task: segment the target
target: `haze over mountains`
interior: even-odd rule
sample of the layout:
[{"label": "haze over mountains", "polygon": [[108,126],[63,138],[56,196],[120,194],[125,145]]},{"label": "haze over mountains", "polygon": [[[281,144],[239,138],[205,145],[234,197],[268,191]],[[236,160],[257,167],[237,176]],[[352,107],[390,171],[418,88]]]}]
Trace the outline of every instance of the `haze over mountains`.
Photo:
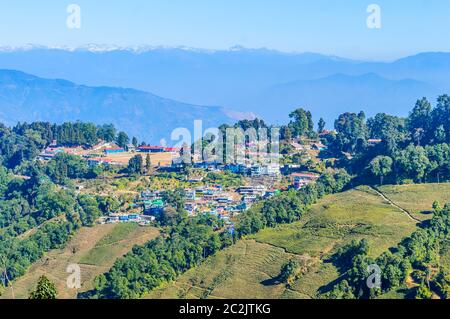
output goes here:
[{"label": "haze over mountains", "polygon": [[[323,116],[331,128],[334,120],[341,112],[364,110],[369,116],[382,111],[405,116],[419,97],[427,96],[433,103],[437,95],[450,92],[450,53],[424,53],[390,62],[364,62],[312,53],[293,54],[264,49],[248,49],[236,47],[226,51],[214,51],[179,48],[142,48],[130,49],[92,47],[75,50],[30,47],[26,49],[5,49],[0,51],[0,69],[20,70],[43,78],[60,78],[90,86],[106,86],[131,88],[196,105],[218,105],[230,110],[253,112],[270,123],[282,123],[287,121],[288,112],[300,106],[311,110],[316,121]],[[127,104],[124,99],[115,109]],[[133,108],[137,115],[139,106],[135,104]],[[158,108],[162,113],[167,103]],[[93,106],[96,98],[88,103]],[[187,111],[178,116],[187,116]],[[197,115],[193,112],[189,120]],[[12,114],[8,120],[14,120]],[[112,119],[118,114],[111,114]],[[153,100],[155,108],[158,103]]]},{"label": "haze over mountains", "polygon": [[119,129],[127,132],[130,136],[135,136],[147,142],[158,143],[164,138],[170,146],[171,131],[182,126],[192,130],[194,120],[199,119],[203,120],[204,129],[211,127],[216,127],[221,124],[234,122],[237,118],[233,112],[219,107],[209,107],[193,105],[159,97],[149,93],[132,89],[127,89],[108,87],[91,87],[79,85],[65,80],[52,80],[44,79],[18,71],[0,70],[0,121],[9,125],[14,125],[18,122],[46,121],[61,123],[65,121],[82,121],[103,124],[112,123]]}]

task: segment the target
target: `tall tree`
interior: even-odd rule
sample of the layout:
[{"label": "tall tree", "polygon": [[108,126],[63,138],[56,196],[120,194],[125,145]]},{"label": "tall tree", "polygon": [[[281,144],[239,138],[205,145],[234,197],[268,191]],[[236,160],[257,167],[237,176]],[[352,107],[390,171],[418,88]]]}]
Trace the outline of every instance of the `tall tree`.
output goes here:
[{"label": "tall tree", "polygon": [[133,137],[132,140],[132,145],[135,147],[139,146],[138,145],[138,141],[136,137]]},{"label": "tall tree", "polygon": [[408,128],[411,135],[414,139],[416,143],[416,145],[420,145],[423,138],[428,139],[433,132],[430,132],[432,123],[432,107],[426,98],[417,101],[412,111],[409,115],[408,120]]},{"label": "tall tree", "polygon": [[116,130],[113,124],[106,124],[105,125],[99,126],[98,129],[98,137],[102,139],[107,142],[113,142],[116,136]]},{"label": "tall tree", "polygon": [[303,109],[304,108],[299,108],[292,112],[289,116],[291,120],[289,124],[289,128],[295,137],[299,137],[309,135],[314,129],[313,125],[312,116],[310,112]]},{"label": "tall tree", "polygon": [[434,133],[434,142],[437,143],[443,143],[447,141],[447,133],[443,125],[439,125],[436,129]]},{"label": "tall tree", "polygon": [[395,136],[393,137],[399,140],[405,139],[405,119],[383,113],[378,113],[375,117],[369,118],[367,122],[368,133],[370,138],[379,139],[389,139],[390,134]]},{"label": "tall tree", "polygon": [[341,114],[335,122],[335,128],[337,132],[335,143],[335,148],[341,151],[346,152],[354,153],[357,149],[363,147],[367,140],[367,127],[365,123],[365,117],[363,112],[360,112],[358,115],[354,113],[347,113]]},{"label": "tall tree", "polygon": [[281,132],[281,138],[287,142],[290,142],[292,139],[292,133],[290,128],[288,127],[290,126],[283,126]]},{"label": "tall tree", "polygon": [[383,180],[385,176],[389,175],[392,171],[393,159],[387,156],[378,156],[372,160],[369,165],[370,170],[373,175],[379,177],[380,179],[380,184],[383,185]]},{"label": "tall tree", "polygon": [[149,173],[151,169],[151,159],[150,154],[148,154],[146,155],[146,159],[145,168],[147,173]]},{"label": "tall tree", "polygon": [[57,297],[57,291],[54,283],[51,282],[47,277],[43,276],[41,276],[38,281],[36,289],[30,293],[29,298],[30,299],[56,299]]},{"label": "tall tree", "polygon": [[142,172],[143,166],[143,160],[141,155],[136,155],[129,160],[129,161],[127,170],[129,174],[139,174]]},{"label": "tall tree", "polygon": [[410,144],[406,149],[399,151],[396,155],[395,161],[398,165],[397,169],[399,170],[398,174],[410,178],[412,178],[417,181],[422,182],[424,177],[425,177],[431,168],[431,164],[423,147]]},{"label": "tall tree", "polygon": [[119,132],[119,133],[116,140],[117,144],[118,145],[123,148],[124,148],[128,145],[129,141],[129,139],[128,135],[124,132]]},{"label": "tall tree", "polygon": [[[438,98],[436,108],[432,112],[433,123],[433,127],[437,130],[441,125],[445,132],[445,141],[450,144],[450,96],[446,95],[443,95]],[[440,136],[443,136],[442,132]]]},{"label": "tall tree", "polygon": [[450,178],[450,146],[445,143],[440,144],[432,145],[427,145],[425,149],[426,149],[427,156],[430,162],[430,169],[431,173],[435,174],[437,183],[441,182],[441,176],[445,179]]},{"label": "tall tree", "polygon": [[325,120],[322,118],[321,117],[318,123],[318,133],[320,134],[324,132],[326,124]]}]

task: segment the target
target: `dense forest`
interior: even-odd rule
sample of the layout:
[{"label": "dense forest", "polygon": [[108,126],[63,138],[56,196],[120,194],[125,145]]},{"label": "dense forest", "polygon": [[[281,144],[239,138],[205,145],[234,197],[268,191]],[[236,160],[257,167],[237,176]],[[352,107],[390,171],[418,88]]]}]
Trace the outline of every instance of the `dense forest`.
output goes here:
[{"label": "dense forest", "polygon": [[[435,108],[424,98],[418,101],[406,119],[385,114],[379,114],[365,121],[365,116],[363,112],[358,114],[350,113],[341,114],[335,123],[336,134],[326,135],[326,141],[332,155],[340,159],[339,165],[344,167],[352,174],[358,176],[360,180],[366,181],[371,179],[375,182],[403,183],[414,182],[438,182],[450,179],[450,96],[444,95],[438,98]],[[373,146],[369,143],[369,139],[378,139],[379,143]]]}]

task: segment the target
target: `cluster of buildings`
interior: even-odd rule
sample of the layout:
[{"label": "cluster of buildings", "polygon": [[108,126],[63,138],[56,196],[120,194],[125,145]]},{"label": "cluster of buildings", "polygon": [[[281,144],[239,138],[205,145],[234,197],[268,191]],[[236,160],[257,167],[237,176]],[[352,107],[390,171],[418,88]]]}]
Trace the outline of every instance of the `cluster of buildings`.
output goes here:
[{"label": "cluster of buildings", "polygon": [[[281,176],[281,167],[278,163],[268,164],[239,164],[235,163],[231,164],[224,164],[216,162],[200,161],[193,164],[193,168],[202,169],[209,171],[222,172],[229,172],[246,176]],[[171,166],[173,170],[180,169],[184,166],[179,164],[175,163]]]},{"label": "cluster of buildings", "polygon": [[100,224],[106,224],[129,223],[138,223],[138,224],[143,226],[148,225],[155,221],[156,218],[153,216],[149,216],[141,214],[133,213],[112,213],[107,216],[101,217],[99,221]]},{"label": "cluster of buildings", "polygon": [[117,147],[119,146],[114,146],[110,143],[104,143],[103,145],[99,144],[92,148],[97,151],[103,147],[103,152],[108,155],[111,154],[115,154],[129,152],[152,153],[175,153],[179,154],[181,150],[180,148],[157,146],[146,145],[137,147],[131,144],[126,147],[128,148]]},{"label": "cluster of buildings", "polygon": [[294,173],[292,174],[291,175],[291,186],[295,189],[300,189],[311,183],[316,181],[319,177],[320,176],[312,173]]},{"label": "cluster of buildings", "polygon": [[50,160],[58,154],[62,153],[76,155],[86,149],[81,146],[65,147],[59,147],[55,145],[52,144],[43,151],[41,153],[38,157],[42,160]]},{"label": "cluster of buildings", "polygon": [[128,222],[137,223],[141,225],[147,225],[155,221],[157,216],[162,213],[165,206],[161,196],[161,192],[156,192],[144,191],[138,199],[131,206],[133,212],[127,213],[112,213],[107,216],[100,219],[100,223],[104,223],[108,224],[115,223],[126,223]]},{"label": "cluster of buildings", "polygon": [[142,206],[144,214],[144,215],[148,216],[152,216],[154,217],[158,216],[163,212],[165,205],[165,204],[160,191],[154,191],[156,192],[148,191],[149,190],[141,192],[141,196],[137,202],[137,204]]},{"label": "cluster of buildings", "polygon": [[234,195],[222,190],[221,186],[207,187],[205,186],[186,190],[185,209],[190,215],[194,216],[200,214],[212,214],[224,219],[224,220],[228,220],[232,217],[233,213],[237,212],[237,201]]},{"label": "cluster of buildings", "polygon": [[[232,220],[234,216],[250,208],[256,201],[276,195],[281,190],[273,189],[261,182],[260,185],[248,185],[226,190],[220,185],[192,187],[185,190],[185,210],[192,216],[203,214],[209,214],[219,216],[231,230],[233,226]],[[157,158],[161,155],[168,154],[175,158],[180,158],[180,149],[160,146],[146,146],[122,148],[112,143],[100,143],[89,149],[82,147],[75,147],[69,148],[57,147],[56,142],[41,153],[40,158],[44,160],[49,160],[61,152],[77,155],[87,161],[89,165],[123,165],[127,163],[129,158],[137,153],[152,154]],[[291,188],[300,189],[317,180],[320,176],[307,172],[292,173],[292,168],[287,170],[277,163],[267,162],[244,161],[243,163],[223,164],[216,162],[200,161],[193,164],[194,168],[210,171],[229,172],[249,177],[255,182],[262,180],[277,179],[285,175],[289,181]],[[155,219],[163,213],[166,206],[161,191],[143,191],[133,204],[133,208],[130,213],[116,213],[102,218],[99,223],[121,223],[132,222],[147,225],[155,221]],[[311,143],[305,146],[298,141],[291,143],[295,150],[302,150],[306,149],[322,151],[327,148],[320,143]],[[182,169],[184,165],[173,160],[169,168],[178,171]],[[202,177],[196,178],[192,177],[189,181],[196,185],[202,184]],[[371,141],[376,144],[379,141]]]},{"label": "cluster of buildings", "polygon": [[[232,218],[250,208],[253,204],[259,200],[268,198],[279,194],[282,190],[270,189],[263,185],[251,185],[239,187],[230,191],[225,191],[220,185],[198,187],[185,190],[185,209],[191,217],[201,214],[208,214],[216,216],[223,220],[229,229],[233,227]],[[133,212],[129,213],[117,213],[104,217],[99,221],[102,223],[122,223],[129,222],[138,223],[141,225],[147,225],[155,221],[164,211],[166,204],[163,199],[161,191],[153,191],[147,190],[142,192],[133,205]],[[291,188],[300,189],[317,180],[320,176],[310,173],[295,173],[290,175],[291,183]]]},{"label": "cluster of buildings", "polygon": [[136,148],[132,145],[130,145],[125,148],[119,146],[111,142],[101,142],[89,148],[84,146],[65,147],[57,146],[57,142],[55,140],[49,147],[42,151],[38,158],[43,161],[47,161],[52,159],[59,153],[65,153],[79,156],[91,166],[105,165],[126,166],[129,160],[138,153],[139,154],[151,154],[152,164],[160,166],[170,165],[173,159],[178,158],[181,150],[177,148],[158,146],[141,146]]},{"label": "cluster of buildings", "polygon": [[137,148],[136,151],[143,153],[171,153],[178,154],[181,152],[181,148],[168,147],[158,146],[141,146]]},{"label": "cluster of buildings", "polygon": [[224,171],[229,171],[234,173],[249,176],[281,176],[280,164],[255,164],[251,165],[247,164],[229,164],[224,167]]},{"label": "cluster of buildings", "polygon": [[319,151],[319,152],[327,150],[327,146],[320,142],[315,141],[311,141],[306,144],[304,144],[304,142],[297,139],[292,141],[291,144],[295,152],[299,152],[311,150],[314,151]]},{"label": "cluster of buildings", "polygon": [[258,200],[270,197],[281,191],[277,190],[268,190],[264,185],[248,186],[242,186],[230,191],[224,191],[220,185],[209,187],[206,186],[193,189],[186,190],[186,200],[185,209],[192,215],[207,213],[213,214],[227,220],[240,213],[248,209]]},{"label": "cluster of buildings", "polygon": [[[224,191],[221,185],[205,186],[185,190],[185,209],[191,217],[201,214],[209,214],[217,216],[225,222],[228,226],[232,225],[231,219],[238,214],[250,208],[257,200],[275,195],[280,191],[276,190],[269,190],[264,186],[244,186],[237,188],[232,191]],[[124,214],[112,214],[102,220],[102,222],[107,223],[134,222],[142,224],[147,224],[152,222],[165,211],[166,204],[163,199],[161,191],[151,191],[147,190],[142,192],[133,205],[137,208],[134,213]]]}]

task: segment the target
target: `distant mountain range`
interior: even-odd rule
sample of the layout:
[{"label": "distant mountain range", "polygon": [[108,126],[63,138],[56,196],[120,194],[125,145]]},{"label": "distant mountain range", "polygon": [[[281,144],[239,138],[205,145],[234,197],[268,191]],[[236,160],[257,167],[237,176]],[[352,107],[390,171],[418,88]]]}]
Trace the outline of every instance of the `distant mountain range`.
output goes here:
[{"label": "distant mountain range", "polygon": [[339,112],[350,110],[364,110],[369,116],[383,110],[400,115],[406,115],[417,99],[426,96],[433,102],[438,95],[450,92],[450,53],[423,53],[390,62],[375,62],[359,61],[313,53],[286,53],[265,49],[248,49],[236,47],[229,50],[217,51],[186,48],[170,48],[146,47],[126,48],[92,45],[79,49],[34,47],[0,49],[0,68],[19,70],[45,78],[61,78],[89,86],[129,87],[197,105],[218,105],[241,112],[254,112],[270,123],[286,123],[289,111],[301,106],[311,110],[316,121],[321,117],[325,118],[330,128]]},{"label": "distant mountain range", "polygon": [[15,126],[16,122],[47,121],[60,123],[66,121],[89,121],[100,124],[113,123],[118,129],[126,131],[130,136],[135,136],[148,142],[159,143],[163,138],[170,144],[171,133],[173,129],[181,127],[193,130],[194,120],[203,120],[204,129],[217,126],[223,123],[232,123],[243,114],[219,107],[210,107],[187,104],[164,98],[145,92],[136,90],[110,87],[91,87],[80,85],[64,80],[48,80],[17,71],[0,70],[0,122]]},{"label": "distant mountain range", "polygon": [[299,100],[304,106],[313,105],[313,115],[319,115],[326,119],[327,123],[332,127],[335,119],[344,112],[357,112],[364,110],[369,116],[381,112],[389,113],[393,115],[404,116],[411,110],[418,97],[436,97],[440,92],[435,87],[425,82],[407,79],[403,80],[389,80],[373,73],[356,76],[338,74],[314,80],[302,80],[274,86],[267,90],[260,100],[260,104],[263,115],[270,116],[272,105],[277,105],[276,111],[282,114],[288,114],[292,109],[292,105],[299,105]]}]

